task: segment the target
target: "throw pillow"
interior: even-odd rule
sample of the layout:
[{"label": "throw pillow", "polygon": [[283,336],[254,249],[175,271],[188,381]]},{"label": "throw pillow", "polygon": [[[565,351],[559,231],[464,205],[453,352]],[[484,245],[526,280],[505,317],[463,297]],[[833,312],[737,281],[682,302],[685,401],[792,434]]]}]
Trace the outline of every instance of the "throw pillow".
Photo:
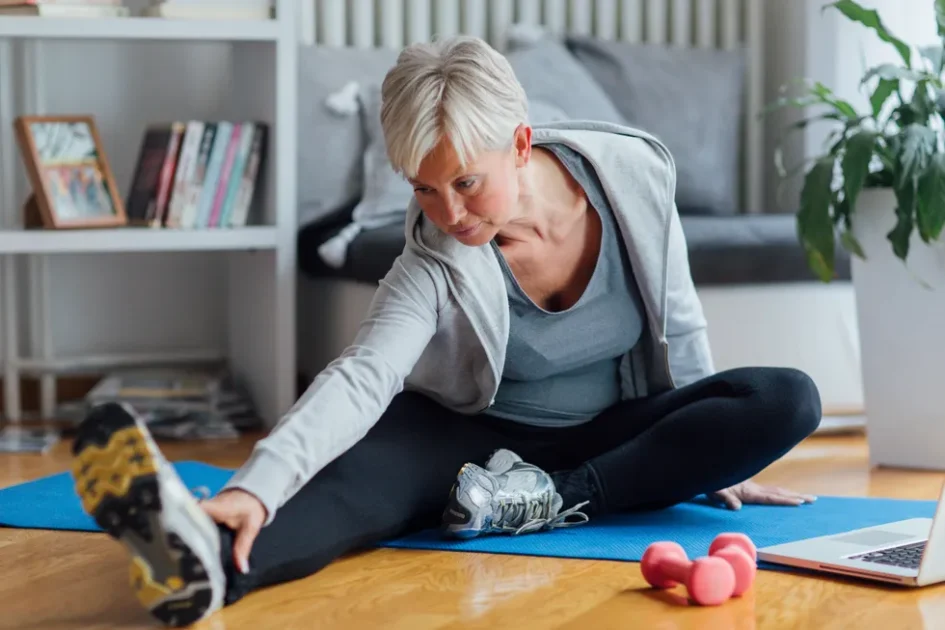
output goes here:
[{"label": "throw pillow", "polygon": [[705,50],[601,40],[586,36],[567,36],[565,40],[567,47],[609,96],[630,125],[651,133],[665,143],[674,157],[677,169],[677,204],[681,214],[704,214],[729,215],[739,211],[739,177],[741,125],[744,114],[745,61],[741,51]]},{"label": "throw pillow", "polygon": [[[596,120],[626,125],[626,120],[612,100],[596,82],[590,72],[573,57],[562,43],[549,37],[530,40],[510,40],[510,48],[506,56],[517,78],[522,85],[531,103],[543,102],[553,105],[563,111],[570,120]],[[532,117],[532,123],[548,122]]]}]

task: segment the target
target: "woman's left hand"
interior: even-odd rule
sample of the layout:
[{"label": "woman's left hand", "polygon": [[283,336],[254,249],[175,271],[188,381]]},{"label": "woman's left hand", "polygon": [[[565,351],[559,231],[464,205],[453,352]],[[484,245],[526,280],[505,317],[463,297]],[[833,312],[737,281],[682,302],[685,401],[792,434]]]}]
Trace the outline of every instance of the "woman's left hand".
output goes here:
[{"label": "woman's left hand", "polygon": [[791,506],[796,506],[816,501],[816,496],[798,493],[784,488],[763,486],[751,481],[745,481],[729,488],[707,495],[710,499],[724,504],[728,509],[737,510],[744,504],[786,505]]}]

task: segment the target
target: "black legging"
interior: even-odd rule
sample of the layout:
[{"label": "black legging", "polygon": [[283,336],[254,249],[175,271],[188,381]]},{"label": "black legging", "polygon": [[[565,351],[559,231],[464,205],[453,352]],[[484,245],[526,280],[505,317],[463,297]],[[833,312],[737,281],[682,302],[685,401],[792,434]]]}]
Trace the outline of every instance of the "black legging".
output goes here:
[{"label": "black legging", "polygon": [[816,428],[821,417],[820,395],[810,378],[795,369],[744,368],[724,372],[681,388],[642,399],[621,402],[584,425],[560,429],[535,428],[483,415],[469,417],[453,412],[416,393],[403,393],[395,398],[382,418],[363,439],[321,471],[277,512],[274,521],[260,532],[252,549],[248,576],[234,570],[231,554],[232,533],[223,526],[223,559],[228,581],[226,602],[231,604],[253,589],[311,575],[342,554],[421,529],[437,526],[460,467],[467,462],[483,463],[496,448],[509,448],[553,475],[566,509],[581,501],[591,502],[580,510],[592,517],[605,513],[665,507],[745,481],[782,456]]}]

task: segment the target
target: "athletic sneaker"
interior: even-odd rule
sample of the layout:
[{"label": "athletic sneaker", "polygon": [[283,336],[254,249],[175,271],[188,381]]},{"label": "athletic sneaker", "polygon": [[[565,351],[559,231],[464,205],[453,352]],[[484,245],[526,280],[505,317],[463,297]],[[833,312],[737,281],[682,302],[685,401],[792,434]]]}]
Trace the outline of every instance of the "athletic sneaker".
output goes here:
[{"label": "athletic sneaker", "polygon": [[[588,517],[579,511],[587,502],[581,503],[561,513],[563,502],[549,474],[534,465],[524,462],[518,455],[506,449],[500,449],[491,456],[484,468],[471,463],[463,466],[451,491],[448,504],[442,516],[444,533],[459,538],[471,538],[484,534],[519,534],[576,525],[587,521]],[[576,516],[582,520],[575,522],[566,521],[569,516]]]},{"label": "athletic sneaker", "polygon": [[168,461],[164,458],[144,424],[131,407],[116,402],[95,406],[79,427],[73,450],[75,487],[84,509],[104,531],[123,544],[130,553],[130,583],[139,600],[155,618],[170,626],[186,626],[204,618],[221,607],[224,595],[225,579],[220,559],[220,540],[217,526],[201,508]]}]

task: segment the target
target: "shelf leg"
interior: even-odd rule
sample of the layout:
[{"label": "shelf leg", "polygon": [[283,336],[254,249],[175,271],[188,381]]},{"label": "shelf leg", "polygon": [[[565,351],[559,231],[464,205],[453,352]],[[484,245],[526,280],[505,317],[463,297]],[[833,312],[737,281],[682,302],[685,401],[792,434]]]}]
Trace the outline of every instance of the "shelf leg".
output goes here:
[{"label": "shelf leg", "polygon": [[17,330],[15,266],[15,255],[0,256],[0,284],[3,290],[2,302],[4,309],[4,349],[5,353],[4,362],[4,392],[5,414],[8,421],[17,422],[21,421],[22,412],[20,396],[20,374],[17,367],[18,355]]},{"label": "shelf leg", "polygon": [[[30,294],[29,305],[30,311],[28,319],[31,333],[31,355],[48,361],[53,358],[53,335],[50,311],[49,282],[50,284],[49,257],[45,255],[33,255],[28,257],[29,281],[28,287]],[[42,78],[45,74],[45,48],[42,41],[29,41],[25,43],[21,60],[22,68],[21,110],[42,114],[47,113],[45,87]],[[45,420],[53,418],[55,414],[56,400],[56,375],[47,373],[40,376],[40,417]]]},{"label": "shelf leg", "polygon": [[[0,205],[0,228],[12,228],[17,226],[17,207],[15,189],[16,183],[14,175],[14,142],[11,131],[14,117],[13,96],[14,53],[11,40],[0,40]],[[0,333],[4,355],[4,413],[8,421],[17,422],[21,419],[20,376],[17,366],[18,343],[15,265],[17,258],[13,255],[4,255],[0,251],[0,305],[2,309],[3,328]]]}]

